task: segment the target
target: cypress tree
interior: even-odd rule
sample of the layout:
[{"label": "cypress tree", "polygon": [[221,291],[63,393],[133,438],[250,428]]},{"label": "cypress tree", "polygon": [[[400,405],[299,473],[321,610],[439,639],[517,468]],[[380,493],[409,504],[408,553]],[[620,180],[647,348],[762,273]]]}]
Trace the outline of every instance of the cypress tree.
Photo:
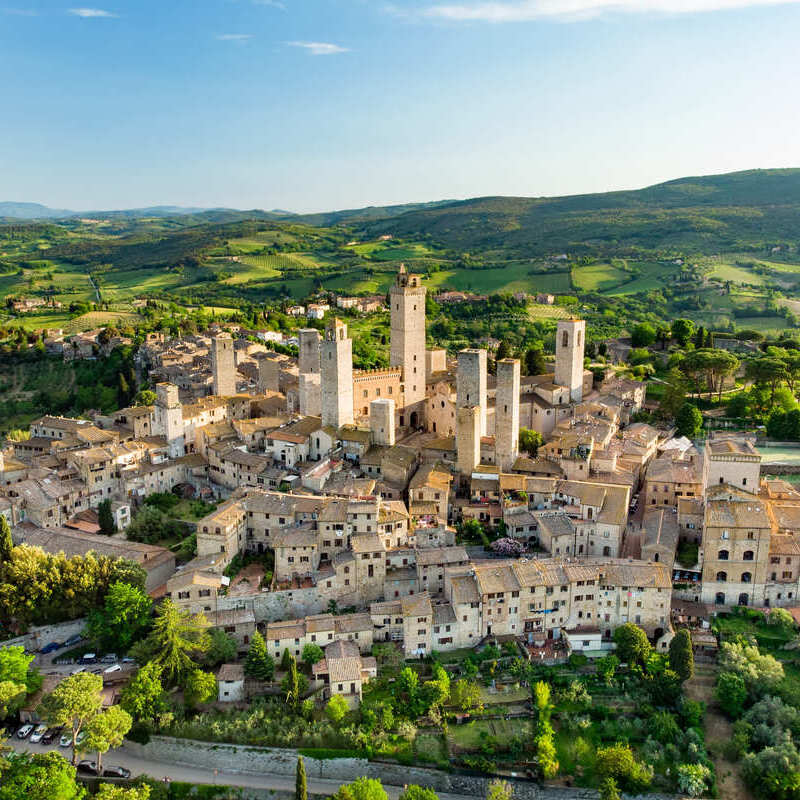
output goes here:
[{"label": "cypress tree", "polygon": [[307,800],[307,786],[306,773],[303,758],[299,756],[297,761],[296,774],[296,781],[295,800]]},{"label": "cypress tree", "polygon": [[13,542],[10,527],[6,518],[6,517],[0,514],[0,562],[5,562],[10,560],[13,547]]},{"label": "cypress tree", "polygon": [[693,654],[691,636],[688,629],[682,628],[676,634],[671,641],[669,647],[669,663],[670,669],[676,673],[682,681],[688,680],[692,677],[694,670]]},{"label": "cypress tree", "polygon": [[273,679],[275,669],[273,660],[268,653],[265,641],[262,635],[257,630],[252,638],[245,665],[245,672],[249,675],[260,680],[267,681]]}]

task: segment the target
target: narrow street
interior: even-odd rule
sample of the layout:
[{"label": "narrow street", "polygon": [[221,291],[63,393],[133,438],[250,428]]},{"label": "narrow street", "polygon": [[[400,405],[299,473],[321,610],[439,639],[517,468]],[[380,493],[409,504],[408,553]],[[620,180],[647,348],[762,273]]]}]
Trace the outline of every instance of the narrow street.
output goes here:
[{"label": "narrow street", "polygon": [[[207,770],[191,767],[168,764],[142,759],[132,754],[123,747],[104,755],[103,760],[104,766],[119,765],[131,770],[133,776],[146,775],[157,780],[162,780],[166,777],[173,781],[201,784],[218,785],[277,790],[295,792],[295,776],[264,774],[257,775],[231,772],[220,772],[215,775],[213,770]],[[66,758],[70,758],[70,748],[60,748],[55,744],[49,745],[33,744],[26,740],[21,741],[14,736],[7,742],[15,751],[37,753],[55,749]],[[341,782],[316,779],[309,776],[307,783],[309,792],[324,795],[332,795],[341,787]],[[383,785],[391,800],[396,800],[403,791],[402,787]],[[469,800],[468,796],[436,792],[440,800]],[[82,758],[93,759],[95,755],[86,753]],[[352,780],[360,776],[353,775]]]}]

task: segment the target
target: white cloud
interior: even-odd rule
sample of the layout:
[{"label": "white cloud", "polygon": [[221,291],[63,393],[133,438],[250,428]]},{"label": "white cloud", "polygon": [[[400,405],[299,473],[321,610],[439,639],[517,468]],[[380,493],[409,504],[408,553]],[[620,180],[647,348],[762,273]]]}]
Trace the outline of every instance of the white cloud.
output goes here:
[{"label": "white cloud", "polygon": [[252,38],[252,34],[221,34],[216,36],[217,40],[224,41],[242,42],[248,40]]},{"label": "white cloud", "polygon": [[69,10],[69,14],[84,18],[113,18],[119,16],[106,10],[93,8],[74,8]]},{"label": "white cloud", "polygon": [[289,46],[303,48],[307,50],[313,55],[317,56],[322,55],[334,55],[349,52],[349,49],[331,43],[302,41],[291,41],[287,43]]},{"label": "white cloud", "polygon": [[430,6],[421,11],[424,17],[456,21],[503,22],[517,22],[550,19],[571,21],[591,18],[610,13],[647,13],[651,12],[672,14],[695,13],[768,6],[797,4],[800,0],[512,0],[508,2],[501,0],[490,0],[486,2],[466,3],[446,3]]}]

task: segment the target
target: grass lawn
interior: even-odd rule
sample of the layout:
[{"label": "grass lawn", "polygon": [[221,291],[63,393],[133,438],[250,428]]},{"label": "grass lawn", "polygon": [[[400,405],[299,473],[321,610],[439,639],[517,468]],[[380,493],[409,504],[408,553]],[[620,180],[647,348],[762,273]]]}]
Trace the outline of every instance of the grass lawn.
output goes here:
[{"label": "grass lawn", "polygon": [[675,276],[677,267],[659,262],[635,262],[635,266],[641,271],[640,275],[629,282],[606,292],[611,296],[619,296],[651,291],[662,287],[667,282]]},{"label": "grass lawn", "polygon": [[526,687],[520,686],[518,689],[511,686],[505,691],[489,692],[487,688],[482,686],[481,689],[481,698],[484,705],[492,705],[518,703],[523,703],[527,701],[531,698],[531,691]]},{"label": "grass lawn", "polygon": [[622,283],[631,278],[630,274],[608,263],[592,264],[572,267],[572,278],[575,285],[579,290],[586,292],[601,292],[619,288]]},{"label": "grass lawn", "polygon": [[769,316],[765,317],[739,317],[735,318],[736,327],[740,329],[746,329],[757,330],[763,332],[771,332],[783,330],[789,328],[789,324],[783,317],[777,316]]},{"label": "grass lawn", "polygon": [[476,720],[460,725],[454,724],[448,725],[448,741],[451,748],[463,751],[473,751],[478,750],[486,735],[495,737],[501,747],[506,745],[514,736],[529,739],[531,731],[531,720],[527,718],[513,718],[509,719]]},{"label": "grass lawn", "polygon": [[768,281],[765,277],[754,272],[748,268],[739,266],[733,263],[729,263],[725,261],[716,263],[709,274],[709,277],[724,281],[731,281],[735,283],[744,284],[763,285]]}]

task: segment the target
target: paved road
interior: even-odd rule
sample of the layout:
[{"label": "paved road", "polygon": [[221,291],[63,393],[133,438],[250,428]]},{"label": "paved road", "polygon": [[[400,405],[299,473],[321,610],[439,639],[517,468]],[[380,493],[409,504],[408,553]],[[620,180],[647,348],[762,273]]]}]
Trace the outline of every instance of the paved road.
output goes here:
[{"label": "paved road", "polygon": [[[171,780],[199,784],[213,784],[253,788],[295,791],[295,776],[265,774],[255,775],[230,772],[220,772],[215,776],[213,771],[161,763],[140,758],[128,752],[124,747],[106,754],[103,759],[104,766],[119,765],[131,770],[133,776],[146,775],[157,780],[167,777]],[[27,739],[21,741],[14,736],[9,741],[9,745],[19,752],[44,752],[50,750],[56,750],[66,757],[70,758],[70,750],[52,745],[31,744]],[[339,781],[322,780],[308,777],[308,788],[311,793],[333,795],[341,785]],[[437,793],[440,800],[470,800],[467,796],[455,794]],[[386,786],[384,787],[391,800],[395,800],[402,792],[402,787]],[[85,758],[94,758],[92,754],[85,754]],[[353,774],[353,779],[359,776]]]}]

